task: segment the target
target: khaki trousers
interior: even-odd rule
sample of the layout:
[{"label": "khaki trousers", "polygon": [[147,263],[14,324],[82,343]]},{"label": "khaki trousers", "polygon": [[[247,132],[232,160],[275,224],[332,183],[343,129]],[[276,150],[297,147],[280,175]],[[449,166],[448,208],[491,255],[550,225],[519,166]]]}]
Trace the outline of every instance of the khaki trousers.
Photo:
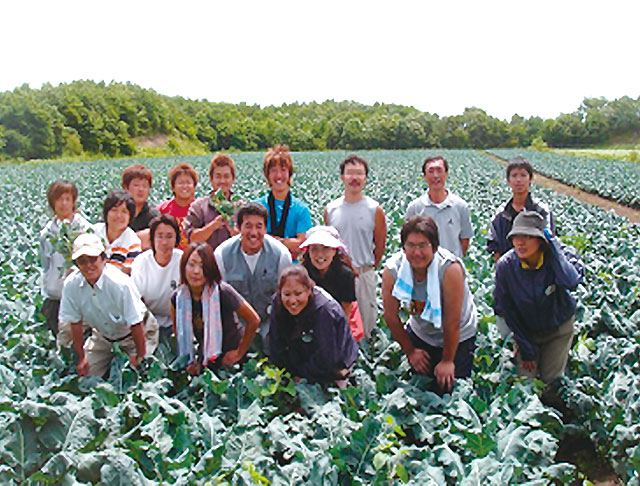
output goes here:
[{"label": "khaki trousers", "polygon": [[537,346],[536,367],[531,371],[527,370],[523,367],[520,353],[517,354],[517,359],[518,375],[533,378],[539,377],[543,381],[548,384],[552,382],[563,374],[568,360],[568,356],[572,343],[574,324],[574,316],[573,316],[554,330],[536,334],[530,337],[531,341]]},{"label": "khaki trousers", "polygon": [[377,296],[377,273],[373,267],[360,267],[355,278],[355,287],[356,297],[363,320],[365,335],[367,340],[371,335],[372,330],[376,326],[378,317]]},{"label": "khaki trousers", "polygon": [[[111,361],[113,357],[113,343],[105,338],[99,331],[93,329],[92,334],[86,341],[84,346],[85,354],[89,364],[89,374],[104,377],[110,369]],[[147,312],[143,323],[145,335],[146,356],[152,355],[158,346],[159,336],[159,329],[157,321],[151,312]],[[124,339],[117,342],[121,350],[128,355],[136,354],[136,347],[132,336],[129,336]]]}]

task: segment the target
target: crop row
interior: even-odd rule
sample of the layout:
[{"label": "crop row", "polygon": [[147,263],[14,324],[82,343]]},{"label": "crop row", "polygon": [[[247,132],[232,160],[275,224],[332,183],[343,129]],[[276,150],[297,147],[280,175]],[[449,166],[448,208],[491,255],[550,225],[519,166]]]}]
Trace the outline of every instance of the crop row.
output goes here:
[{"label": "crop row", "polygon": [[548,177],[554,178],[567,184],[635,208],[640,208],[640,164],[633,162],[588,158],[555,153],[530,150],[514,149],[491,149],[491,153],[505,159],[509,159],[517,155],[523,155],[531,161],[535,170]]},{"label": "crop row", "polygon": [[[190,378],[153,359],[137,374],[121,356],[114,364],[109,381],[76,377],[69,356],[57,354],[49,333],[34,313],[39,304],[36,235],[47,219],[44,187],[57,176],[74,180],[80,188],[80,208],[96,222],[105,193],[117,186],[121,171],[131,160],[0,168],[0,180],[11,198],[4,198],[0,218],[2,226],[0,267],[0,483],[17,484],[28,479],[55,483],[202,484],[226,481],[230,484],[362,484],[404,482],[412,484],[530,484],[565,483],[580,476],[571,464],[554,464],[558,445],[566,430],[556,411],[539,402],[539,384],[520,380],[511,362],[511,348],[500,339],[492,323],[493,262],[485,250],[486,228],[498,204],[509,197],[502,166],[474,151],[446,151],[450,166],[449,187],[469,202],[476,233],[465,261],[480,317],[473,379],[459,380],[452,396],[439,397],[426,391],[426,379],[411,373],[404,357],[384,326],[363,349],[351,384],[345,391],[289,381],[286,374],[256,357],[241,370]],[[589,434],[626,482],[640,485],[638,435],[640,416],[640,299],[640,230],[617,216],[536,187],[535,191],[552,205],[560,238],[578,248],[587,266],[586,283],[579,288],[578,334],[562,392],[579,417],[571,426]],[[372,166],[366,191],[384,206],[390,227],[388,254],[398,250],[400,227],[407,204],[424,190],[419,173],[426,151],[362,152]],[[323,206],[342,192],[337,167],[345,153],[296,153],[295,193],[309,203],[315,222],[320,222]],[[259,154],[238,154],[237,194],[248,199],[265,187]],[[176,159],[141,159],[157,176],[151,198],[157,201],[170,195],[164,176]],[[207,157],[186,158],[205,176]],[[206,175],[199,192],[207,190]]]}]

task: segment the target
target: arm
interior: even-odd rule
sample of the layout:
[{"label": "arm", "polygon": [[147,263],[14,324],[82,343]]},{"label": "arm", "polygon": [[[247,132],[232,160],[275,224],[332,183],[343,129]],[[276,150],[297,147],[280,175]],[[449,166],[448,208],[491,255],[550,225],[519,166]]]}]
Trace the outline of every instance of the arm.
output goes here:
[{"label": "arm", "polygon": [[351,314],[352,304],[351,302],[350,302],[340,302],[341,305],[347,317],[348,320]]},{"label": "arm", "polygon": [[237,363],[246,354],[253,339],[260,323],[260,317],[250,304],[245,300],[239,308],[238,307],[237,313],[246,324],[245,330],[238,347],[237,348],[226,353],[223,358],[222,363],[224,365],[231,365]]},{"label": "arm", "polygon": [[375,261],[374,265],[377,269],[381,262],[385,251],[387,232],[386,218],[383,210],[381,206],[377,206],[375,215],[374,230],[374,253]]},{"label": "arm", "polygon": [[301,252],[299,246],[306,240],[304,231],[303,233],[298,233],[295,238],[285,238],[275,237],[286,246],[290,253],[293,259],[297,259],[297,258]]},{"label": "arm", "polygon": [[173,333],[177,338],[176,318],[176,311],[173,302],[171,302],[170,307],[171,320],[172,322]]},{"label": "arm", "polygon": [[463,256],[466,255],[469,245],[470,239],[468,238],[461,238],[460,241],[461,246],[463,254]]},{"label": "arm", "polygon": [[531,361],[535,360],[536,350],[535,346],[527,337],[520,323],[520,319],[517,310],[517,304],[514,302],[508,287],[508,272],[507,263],[503,260],[497,264],[494,293],[494,314],[504,317],[507,325],[513,333],[524,361]]},{"label": "arm", "polygon": [[570,290],[574,290],[581,281],[584,270],[583,265],[576,255],[571,254],[567,250],[567,255],[556,237],[547,236],[549,242],[552,259],[551,263],[555,279],[557,284]]},{"label": "arm", "polygon": [[447,268],[444,275],[442,287],[442,301],[443,307],[442,311],[445,318],[443,324],[443,348],[442,359],[435,367],[434,372],[439,386],[441,390],[450,391],[453,387],[455,376],[455,370],[454,359],[458,346],[460,334],[460,322],[464,293],[464,272],[459,263],[454,263]]},{"label": "arm", "polygon": [[190,240],[192,242],[206,242],[211,236],[214,232],[223,227],[226,223],[222,215],[218,215],[214,220],[204,226],[200,228],[194,228],[191,233]]},{"label": "arm", "polygon": [[400,304],[398,300],[392,296],[392,290],[395,283],[395,279],[392,273],[388,268],[384,268],[382,276],[382,292],[384,315],[385,321],[389,327],[393,339],[399,343],[403,352],[405,353],[411,365],[417,372],[425,374],[429,371],[429,356],[427,352],[414,346],[404,328],[399,316]]},{"label": "arm", "polygon": [[151,229],[147,228],[136,232],[136,234],[141,241],[141,248],[144,252],[145,251],[151,248],[150,235],[150,230]]},{"label": "arm", "polygon": [[130,355],[129,358],[130,364],[135,367],[143,360],[146,354],[146,347],[144,329],[143,323],[139,322],[131,327],[131,334],[135,344],[136,350],[136,355]]},{"label": "arm", "polygon": [[84,350],[84,336],[82,322],[83,321],[71,323],[71,332],[73,347],[78,357],[78,362],[76,366],[79,376],[85,376],[89,374],[89,364],[86,358]]},{"label": "arm", "polygon": [[326,207],[325,207],[323,216],[324,224],[328,226],[329,224],[328,217],[328,213]]}]

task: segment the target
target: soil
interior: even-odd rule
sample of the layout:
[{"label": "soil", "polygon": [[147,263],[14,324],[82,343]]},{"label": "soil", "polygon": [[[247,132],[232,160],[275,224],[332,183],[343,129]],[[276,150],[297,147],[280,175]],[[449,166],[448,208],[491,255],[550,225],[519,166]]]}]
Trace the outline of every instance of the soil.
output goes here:
[{"label": "soil", "polygon": [[[613,210],[619,215],[626,218],[631,222],[636,223],[640,223],[640,211],[588,192],[572,186],[567,185],[555,179],[550,178],[535,172],[534,182],[538,185],[575,198],[581,201],[601,208],[607,210]],[[483,153],[493,160],[506,167],[508,163],[503,159],[485,151]]]}]

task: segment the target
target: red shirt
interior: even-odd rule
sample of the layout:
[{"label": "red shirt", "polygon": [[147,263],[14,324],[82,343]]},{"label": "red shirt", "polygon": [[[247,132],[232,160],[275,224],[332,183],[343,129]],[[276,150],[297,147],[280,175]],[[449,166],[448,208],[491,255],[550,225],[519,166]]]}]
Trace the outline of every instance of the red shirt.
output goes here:
[{"label": "red shirt", "polygon": [[179,224],[181,237],[180,240],[179,249],[184,250],[188,244],[188,240],[184,228],[184,221],[188,213],[190,205],[193,201],[190,202],[188,206],[184,207],[177,204],[174,198],[158,204],[157,209],[163,214],[168,214],[174,216],[177,220]]}]

